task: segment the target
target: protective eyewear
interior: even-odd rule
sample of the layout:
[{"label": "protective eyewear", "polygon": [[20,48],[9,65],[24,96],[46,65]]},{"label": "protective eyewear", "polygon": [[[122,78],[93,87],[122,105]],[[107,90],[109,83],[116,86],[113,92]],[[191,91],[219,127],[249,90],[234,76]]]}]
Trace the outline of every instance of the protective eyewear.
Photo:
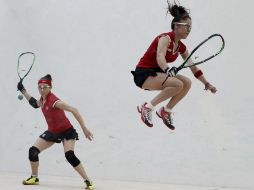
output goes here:
[{"label": "protective eyewear", "polygon": [[173,23],[175,24],[182,25],[186,27],[187,29],[191,29],[191,25],[187,23],[177,22]]}]

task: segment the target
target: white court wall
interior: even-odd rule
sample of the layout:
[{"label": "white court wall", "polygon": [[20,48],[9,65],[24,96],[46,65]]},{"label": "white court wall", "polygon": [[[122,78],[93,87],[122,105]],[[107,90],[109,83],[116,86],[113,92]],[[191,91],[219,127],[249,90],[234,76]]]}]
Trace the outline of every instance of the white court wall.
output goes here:
[{"label": "white court wall", "polygon": [[[33,96],[39,97],[36,86],[38,79],[48,73],[52,74],[54,81],[54,92],[64,101],[78,108],[95,137],[93,143],[86,140],[73,116],[68,114],[71,121],[78,130],[80,138],[76,146],[76,151],[92,178],[146,181],[180,184],[244,187],[254,188],[253,176],[254,172],[253,149],[254,142],[253,115],[254,91],[252,85],[253,78],[252,47],[253,38],[252,11],[254,2],[250,0],[239,1],[199,0],[192,1],[182,0],[182,5],[190,8],[193,21],[193,28],[189,38],[183,41],[190,50],[203,39],[214,33],[221,33],[225,38],[227,44],[223,53],[205,65],[200,66],[208,80],[218,88],[218,93],[214,95],[204,92],[202,84],[197,81],[188,70],[181,72],[193,80],[192,88],[188,95],[175,109],[174,121],[177,128],[174,133],[170,132],[154,114],[154,128],[149,129],[143,125],[136,110],[136,105],[151,99],[157,93],[140,90],[134,84],[130,73],[154,37],[161,32],[169,31],[171,17],[166,15],[166,1],[124,0],[109,0],[105,1],[91,0],[84,1],[80,0],[36,0],[0,0],[0,75],[1,91],[0,96],[1,106],[0,111],[1,117],[0,124],[2,128],[0,135],[0,171],[31,172],[27,158],[27,151],[36,139],[47,127],[40,110],[34,110],[26,102],[17,100],[16,86],[18,79],[16,72],[18,54],[24,51],[34,51],[38,58],[31,73],[23,83]],[[65,160],[62,147],[58,144],[40,155],[40,173],[45,174],[71,176],[75,174]]]}]

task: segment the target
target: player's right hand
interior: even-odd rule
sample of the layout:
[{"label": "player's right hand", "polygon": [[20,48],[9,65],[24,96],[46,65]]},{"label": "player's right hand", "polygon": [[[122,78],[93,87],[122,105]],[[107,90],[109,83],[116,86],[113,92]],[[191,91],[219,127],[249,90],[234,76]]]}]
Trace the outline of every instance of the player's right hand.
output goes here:
[{"label": "player's right hand", "polygon": [[20,80],[20,81],[17,85],[17,89],[21,92],[25,90],[23,83],[22,85],[22,80]]},{"label": "player's right hand", "polygon": [[172,68],[167,67],[167,70],[166,68],[165,72],[169,77],[173,77],[176,76],[176,75],[178,71],[176,67],[172,67]]}]

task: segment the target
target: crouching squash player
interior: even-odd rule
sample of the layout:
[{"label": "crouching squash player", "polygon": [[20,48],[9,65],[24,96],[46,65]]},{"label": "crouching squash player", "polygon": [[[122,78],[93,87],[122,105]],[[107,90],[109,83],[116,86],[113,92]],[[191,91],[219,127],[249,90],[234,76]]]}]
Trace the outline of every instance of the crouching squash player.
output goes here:
[{"label": "crouching squash player", "polygon": [[39,162],[39,154],[46,149],[50,147],[55,143],[61,143],[62,141],[65,156],[67,160],[72,166],[80,175],[83,179],[86,187],[86,189],[92,190],[93,186],[84,169],[82,164],[74,152],[75,143],[78,138],[78,134],[66,116],[64,111],[71,112],[80,125],[84,133],[85,137],[91,141],[93,139],[93,135],[88,129],[85,125],[84,121],[77,109],[69,105],[62,101],[58,98],[51,92],[52,86],[52,80],[51,75],[48,74],[40,79],[38,82],[38,86],[39,92],[41,96],[39,100],[37,100],[29,94],[22,83],[22,81],[18,83],[17,87],[19,91],[23,94],[33,108],[41,108],[46,120],[48,125],[48,129],[42,134],[39,137],[35,142],[29,149],[29,157],[31,168],[32,176],[22,182],[25,185],[34,185],[39,184],[38,172]]}]

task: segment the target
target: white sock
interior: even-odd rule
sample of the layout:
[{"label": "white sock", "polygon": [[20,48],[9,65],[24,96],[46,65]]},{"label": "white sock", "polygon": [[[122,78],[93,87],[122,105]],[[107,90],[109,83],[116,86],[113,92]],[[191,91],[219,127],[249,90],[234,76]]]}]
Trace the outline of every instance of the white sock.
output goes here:
[{"label": "white sock", "polygon": [[155,107],[149,102],[147,102],[146,107],[152,109]]},{"label": "white sock", "polygon": [[170,112],[171,114],[172,110],[171,109],[165,106],[164,105],[164,109],[166,112]]}]

